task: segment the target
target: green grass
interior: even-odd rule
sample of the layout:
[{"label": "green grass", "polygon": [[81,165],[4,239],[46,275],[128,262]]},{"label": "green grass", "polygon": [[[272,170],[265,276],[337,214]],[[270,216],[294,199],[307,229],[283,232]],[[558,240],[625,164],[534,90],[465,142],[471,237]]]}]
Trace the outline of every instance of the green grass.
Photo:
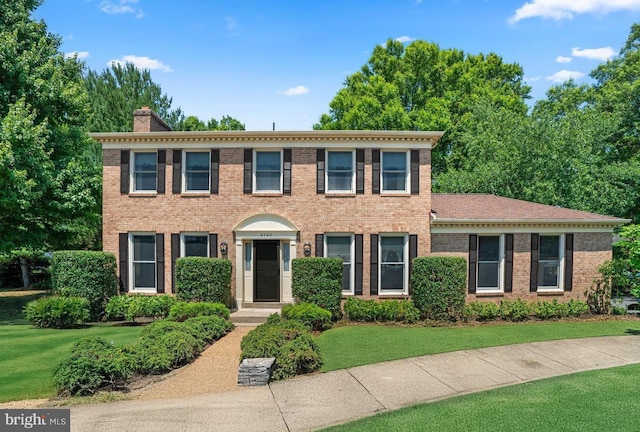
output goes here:
[{"label": "green grass", "polygon": [[[23,296],[4,296],[0,297],[0,325],[5,324],[25,324],[29,322],[24,317],[22,312],[25,305],[29,302],[45,296],[49,294],[48,290],[41,293]],[[4,289],[2,291],[13,291]]]},{"label": "green grass", "polygon": [[640,386],[637,379],[640,374],[640,364],[593,371],[527,383],[449,399],[429,404],[424,404],[389,412],[324,430],[333,432],[422,431],[472,432],[498,431],[502,432],[531,431],[555,431],[578,432],[625,431],[638,430],[638,413],[640,409]]},{"label": "green grass", "polygon": [[463,327],[399,327],[375,325],[359,325],[338,327],[320,334],[317,339],[324,361],[323,372],[391,360],[461,350],[539,341],[598,336],[640,334],[640,320],[624,320],[553,322],[544,322],[509,324],[491,324]]}]

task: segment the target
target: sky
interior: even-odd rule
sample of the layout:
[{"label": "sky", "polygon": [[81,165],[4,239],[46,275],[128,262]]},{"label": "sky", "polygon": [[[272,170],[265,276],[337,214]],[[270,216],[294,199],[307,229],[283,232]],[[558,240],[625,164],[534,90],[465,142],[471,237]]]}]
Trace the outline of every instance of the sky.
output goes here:
[{"label": "sky", "polygon": [[640,0],[328,0],[322,1],[188,0],[45,0],[32,16],[47,23],[49,31],[62,38],[61,51],[68,55],[77,55],[91,70],[102,71],[115,62],[130,62],[151,71],[152,78],[186,115],[195,115],[204,121],[228,115],[244,123],[248,131],[272,130],[274,122],[277,130],[311,130],[322,114],[329,112],[331,101],[344,84],[345,79],[366,64],[375,46],[394,38],[408,44],[416,39],[437,43],[441,49],[455,48],[469,54],[496,53],[507,63],[517,63],[523,67],[527,84],[532,87],[530,104],[544,97],[549,87],[572,77],[577,83],[591,83],[589,73],[601,63],[616,56],[628,37],[632,24],[640,21]]}]

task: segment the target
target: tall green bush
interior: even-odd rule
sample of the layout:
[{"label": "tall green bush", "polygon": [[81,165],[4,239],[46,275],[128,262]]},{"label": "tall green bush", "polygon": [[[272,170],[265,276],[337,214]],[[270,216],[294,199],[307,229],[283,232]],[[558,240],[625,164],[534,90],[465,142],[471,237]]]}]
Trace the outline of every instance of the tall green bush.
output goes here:
[{"label": "tall green bush", "polygon": [[176,260],[176,295],[180,300],[214,302],[223,304],[229,307],[231,299],[231,278],[232,266],[229,260],[218,258],[194,257],[183,257]]},{"label": "tall green bush", "polygon": [[116,256],[111,253],[95,251],[57,251],[53,253],[51,269],[51,276],[54,291],[63,296],[74,296],[86,298],[90,304],[91,320],[98,320],[102,315],[106,304],[110,297],[117,294],[116,263]]},{"label": "tall green bush", "polygon": [[411,294],[415,305],[425,318],[443,321],[458,320],[462,315],[465,303],[466,283],[466,273],[467,267],[465,259],[460,257],[446,257],[431,256],[414,258],[411,276]]},{"label": "tall green bush", "polygon": [[292,260],[292,291],[297,302],[303,302],[315,304],[331,312],[333,320],[341,319],[342,314],[340,305],[342,294],[342,285],[343,269],[342,260],[338,258],[328,258],[308,257],[306,258],[297,258]]}]

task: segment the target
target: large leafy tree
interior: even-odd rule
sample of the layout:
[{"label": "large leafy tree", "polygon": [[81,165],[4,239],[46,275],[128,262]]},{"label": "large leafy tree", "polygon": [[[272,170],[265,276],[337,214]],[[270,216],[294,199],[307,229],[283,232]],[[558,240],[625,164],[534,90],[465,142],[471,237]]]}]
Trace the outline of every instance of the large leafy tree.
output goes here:
[{"label": "large leafy tree", "polygon": [[238,120],[227,115],[224,115],[219,122],[214,118],[209,119],[206,123],[198,118],[197,116],[189,116],[175,126],[173,130],[190,131],[216,131],[239,130],[245,130],[245,125]]},{"label": "large leafy tree", "polygon": [[89,151],[91,143],[85,129],[89,114],[88,98],[82,80],[82,65],[75,59],[68,59],[59,51],[60,39],[48,32],[45,23],[32,20],[30,13],[41,4],[41,0],[1,0],[0,5],[0,254],[18,250],[37,250],[67,247],[86,246],[96,240],[99,223],[99,207],[100,171]]},{"label": "large leafy tree", "polygon": [[86,74],[85,83],[91,102],[93,113],[88,129],[93,132],[133,132],[133,111],[144,106],[148,107],[174,128],[185,120],[181,108],[172,109],[172,98],[163,93],[160,85],[154,82],[148,69],[139,69],[132,63],[119,64],[114,62],[110,67],[99,73],[91,70]]},{"label": "large leafy tree", "polygon": [[323,115],[313,129],[423,130],[445,130],[446,134],[434,150],[432,165],[435,174],[446,171],[449,167],[460,167],[468,154],[460,135],[465,126],[473,123],[473,107],[482,100],[522,116],[528,111],[525,101],[529,96],[530,88],[524,84],[522,68],[516,64],[506,64],[497,54],[471,55],[456,49],[441,49],[437,44],[419,40],[406,45],[398,41],[388,40],[385,46],[376,46],[367,64],[346,79],[344,86],[330,103],[330,112]]}]

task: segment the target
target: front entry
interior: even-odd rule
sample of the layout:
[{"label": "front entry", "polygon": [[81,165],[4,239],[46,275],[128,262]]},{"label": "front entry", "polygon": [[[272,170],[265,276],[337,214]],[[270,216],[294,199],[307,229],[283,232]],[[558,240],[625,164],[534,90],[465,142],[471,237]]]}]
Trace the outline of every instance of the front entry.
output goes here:
[{"label": "front entry", "polygon": [[254,248],[254,301],[259,302],[280,302],[280,276],[279,241],[266,241],[258,240],[253,242]]}]

